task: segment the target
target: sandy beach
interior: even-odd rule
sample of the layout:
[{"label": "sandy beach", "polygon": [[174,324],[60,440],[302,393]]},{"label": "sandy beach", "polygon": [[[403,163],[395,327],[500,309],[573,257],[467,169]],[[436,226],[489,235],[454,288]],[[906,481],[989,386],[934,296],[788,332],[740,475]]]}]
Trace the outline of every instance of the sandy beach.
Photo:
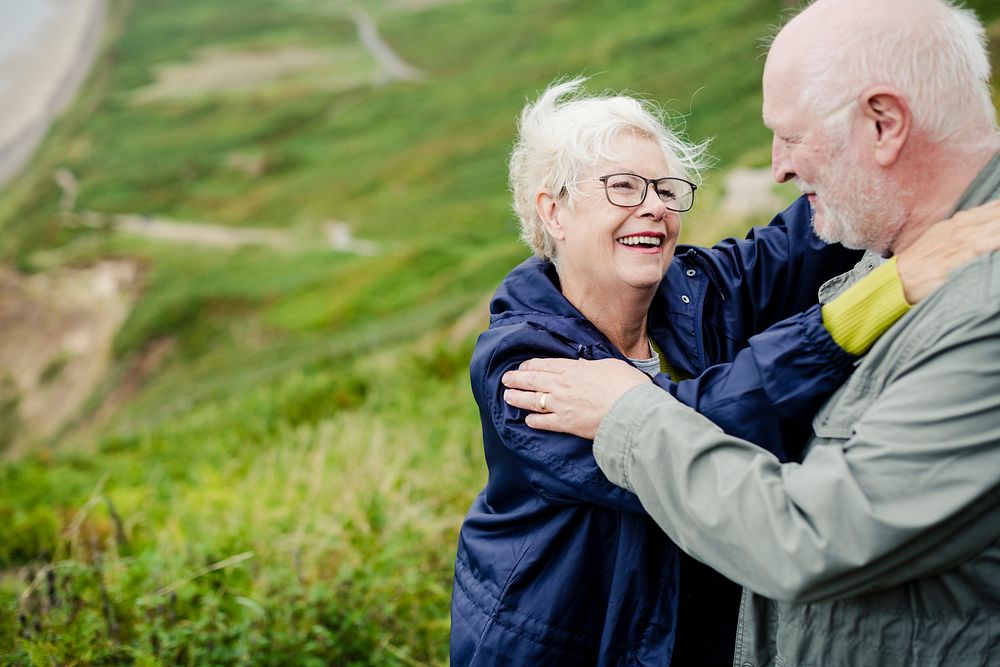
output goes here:
[{"label": "sandy beach", "polygon": [[3,83],[0,90],[0,187],[12,179],[30,160],[52,122],[70,104],[86,77],[98,52],[105,23],[105,0],[49,0],[51,10],[42,22],[33,30],[30,42],[13,53],[0,57],[0,73]]}]

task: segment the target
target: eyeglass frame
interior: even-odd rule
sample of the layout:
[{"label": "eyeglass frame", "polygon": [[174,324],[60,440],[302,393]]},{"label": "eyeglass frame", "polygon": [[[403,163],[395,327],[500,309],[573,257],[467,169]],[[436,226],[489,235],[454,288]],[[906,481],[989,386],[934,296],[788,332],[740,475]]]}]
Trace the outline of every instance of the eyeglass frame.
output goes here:
[{"label": "eyeglass frame", "polygon": [[[628,172],[618,172],[594,178],[577,181],[573,184],[594,181],[601,181],[604,185],[604,189],[606,197],[609,203],[616,206],[624,208],[632,208],[643,204],[648,193],[649,187],[651,184],[660,200],[668,210],[681,213],[689,211],[693,208],[694,198],[694,193],[698,188],[697,184],[678,177],[665,177],[657,179],[649,179],[640,175]],[[628,176],[638,178],[644,181],[645,185],[642,197],[638,203],[630,205],[619,204],[612,201],[608,187],[608,179],[615,176]],[[679,181],[688,184],[691,188],[691,203],[686,209],[679,209],[671,208],[660,196],[660,191],[657,184],[662,181]]]}]

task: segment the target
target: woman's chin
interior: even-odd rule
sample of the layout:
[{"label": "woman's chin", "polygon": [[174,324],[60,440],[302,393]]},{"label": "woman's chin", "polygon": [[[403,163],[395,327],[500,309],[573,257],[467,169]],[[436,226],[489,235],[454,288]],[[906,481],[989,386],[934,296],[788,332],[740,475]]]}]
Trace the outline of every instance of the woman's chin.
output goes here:
[{"label": "woman's chin", "polygon": [[634,258],[627,267],[623,267],[619,275],[626,284],[638,288],[654,288],[658,286],[662,279],[669,262],[662,254],[657,256],[649,256],[642,258]]},{"label": "woman's chin", "polygon": [[627,275],[621,275],[621,281],[628,287],[642,292],[654,290],[658,287],[663,277],[664,270],[657,266],[651,266],[649,267],[644,267],[640,270],[635,270],[629,271]]}]

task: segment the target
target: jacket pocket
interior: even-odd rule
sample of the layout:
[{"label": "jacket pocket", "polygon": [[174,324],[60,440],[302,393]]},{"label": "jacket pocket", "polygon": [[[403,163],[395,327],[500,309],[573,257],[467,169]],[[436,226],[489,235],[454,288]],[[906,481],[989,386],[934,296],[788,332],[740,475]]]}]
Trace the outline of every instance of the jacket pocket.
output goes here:
[{"label": "jacket pocket", "polygon": [[853,432],[853,425],[859,415],[855,415],[853,410],[846,410],[844,404],[846,385],[827,401],[815,415],[812,422],[812,426],[815,436],[827,440],[848,440]]},{"label": "jacket pocket", "polygon": [[885,374],[869,364],[861,364],[845,384],[832,395],[813,418],[812,425],[815,436],[819,438],[834,441],[845,441],[851,438],[855,431],[855,426],[861,419],[877,398],[885,384]]}]

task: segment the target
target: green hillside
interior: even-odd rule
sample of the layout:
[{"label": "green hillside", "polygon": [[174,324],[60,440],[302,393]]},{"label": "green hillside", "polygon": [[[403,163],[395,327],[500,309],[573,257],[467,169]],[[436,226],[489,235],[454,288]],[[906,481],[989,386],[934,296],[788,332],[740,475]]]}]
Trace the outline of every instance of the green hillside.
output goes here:
[{"label": "green hillside", "polygon": [[[422,76],[393,81],[360,41],[345,0],[113,0],[105,46],[80,98],[55,126],[29,170],[0,194],[0,262],[30,276],[84,267],[102,260],[128,261],[138,273],[107,371],[80,409],[54,434],[19,440],[15,408],[27,398],[0,389],[0,652],[5,664],[440,664],[446,662],[452,562],[460,520],[485,479],[478,414],[468,388],[468,355],[486,321],[486,300],[505,273],[526,256],[509,209],[505,163],[518,110],[558,75],[592,74],[591,87],[636,90],[679,112],[692,140],[714,137],[713,152],[724,167],[767,165],[770,138],[760,123],[760,39],[781,17],[781,0],[638,0],[625,4],[603,0],[381,0],[366,2],[383,38]],[[169,240],[126,230],[126,221],[206,225],[238,234],[258,232],[275,241],[232,248]],[[707,175],[704,198],[685,220],[687,240],[705,243],[750,223],[719,214],[721,171]],[[1000,5],[982,0],[975,5],[1000,44]],[[58,382],[65,360],[55,355],[39,382]],[[76,186],[70,202],[55,173],[69,173]],[[332,229],[351,238],[339,251],[328,242]]]}]

